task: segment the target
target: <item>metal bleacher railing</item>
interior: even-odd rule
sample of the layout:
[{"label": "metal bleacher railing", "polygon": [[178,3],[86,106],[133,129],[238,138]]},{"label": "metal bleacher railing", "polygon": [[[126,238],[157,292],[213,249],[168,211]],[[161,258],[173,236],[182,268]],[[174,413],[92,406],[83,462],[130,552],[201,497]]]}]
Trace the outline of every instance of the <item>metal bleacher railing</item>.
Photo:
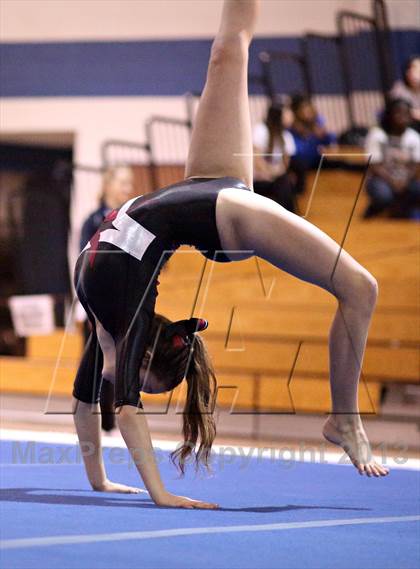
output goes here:
[{"label": "metal bleacher railing", "polygon": [[132,142],[112,139],[104,142],[101,148],[101,156],[104,169],[108,169],[117,166],[130,166],[135,172],[137,185],[142,188],[144,192],[152,191],[158,187],[157,173],[153,162],[151,148],[148,142],[144,143]]},{"label": "metal bleacher railing", "polygon": [[304,65],[308,68],[306,72],[308,87],[308,93],[321,115],[325,118],[327,126],[336,133],[344,132],[350,128],[350,123],[346,99],[346,93],[345,82],[342,71],[341,63],[340,42],[337,36],[312,33],[307,33],[301,41]]},{"label": "metal bleacher railing", "polygon": [[309,93],[309,78],[307,62],[302,54],[284,51],[263,51],[259,55],[263,80],[266,87],[267,94],[272,100],[276,95],[283,94],[290,94],[294,92]]},{"label": "metal bleacher railing", "polygon": [[338,14],[337,18],[343,73],[345,84],[349,118],[352,127],[369,127],[374,123],[377,113],[383,108],[387,89],[381,67],[380,49],[378,43],[375,20],[369,17],[350,12],[343,11]]},{"label": "metal bleacher railing", "polygon": [[381,71],[385,88],[387,92],[390,90],[395,80],[395,68],[392,49],[392,43],[391,32],[386,5],[384,0],[373,0],[373,14],[375,22],[377,39],[379,47],[379,53],[381,61]]},{"label": "metal bleacher railing", "polygon": [[151,161],[156,174],[155,180],[156,184],[155,189],[160,188],[182,179],[188,151],[191,134],[191,122],[187,119],[182,119],[160,116],[152,116],[147,122],[145,126],[147,143],[150,151]]},{"label": "metal bleacher railing", "polygon": [[260,53],[262,79],[267,96],[272,99],[279,94],[288,94],[299,93],[306,94],[315,100],[316,106],[325,117],[329,128],[337,133],[353,128],[368,127],[375,123],[378,114],[384,106],[385,98],[395,78],[390,35],[386,6],[383,0],[373,0],[371,17],[348,11],[342,11],[337,14],[337,35],[331,36],[314,33],[308,33],[301,39],[299,52],[286,52],[268,51]]},{"label": "metal bleacher railing", "polygon": [[[357,128],[367,128],[374,123],[384,104],[386,94],[394,78],[389,27],[385,3],[381,0],[372,0],[373,17],[369,17],[352,12],[342,11],[337,14],[337,35],[308,33],[301,39],[299,52],[277,51],[264,51],[259,54],[260,73],[249,75],[249,84],[253,93],[250,98],[251,121],[255,123],[263,120],[271,100],[282,95],[304,93],[313,99],[317,108],[326,121],[327,128],[338,134]],[[138,172],[138,180],[144,191],[151,191],[180,179],[187,155],[190,138],[200,93],[190,92],[185,95],[185,119],[159,116],[152,116],[145,125],[146,143],[138,143],[115,140],[106,141],[102,148],[102,160],[104,168],[123,164],[132,166]]]},{"label": "metal bleacher railing", "polygon": [[145,132],[146,142],[141,143],[118,140],[108,140],[104,142],[101,149],[102,163],[105,170],[117,166],[129,166],[133,169],[136,179],[136,185],[141,189],[141,193],[150,192],[176,181],[184,167],[187,155],[191,131],[191,121],[171,117],[157,116],[151,116],[145,125]]}]

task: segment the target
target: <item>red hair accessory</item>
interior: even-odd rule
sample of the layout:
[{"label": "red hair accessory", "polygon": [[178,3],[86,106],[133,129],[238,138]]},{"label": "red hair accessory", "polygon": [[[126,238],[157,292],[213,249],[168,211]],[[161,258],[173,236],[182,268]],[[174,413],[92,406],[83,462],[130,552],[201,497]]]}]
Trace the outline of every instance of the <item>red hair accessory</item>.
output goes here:
[{"label": "red hair accessory", "polygon": [[187,343],[184,338],[180,335],[177,334],[172,337],[172,346],[175,348],[181,348],[187,345]]},{"label": "red hair accessory", "polygon": [[208,327],[208,321],[202,318],[189,318],[191,319],[182,320],[172,323],[167,327],[165,332],[166,338],[172,338],[172,345],[176,348],[181,348],[191,343],[194,333],[204,330]]}]

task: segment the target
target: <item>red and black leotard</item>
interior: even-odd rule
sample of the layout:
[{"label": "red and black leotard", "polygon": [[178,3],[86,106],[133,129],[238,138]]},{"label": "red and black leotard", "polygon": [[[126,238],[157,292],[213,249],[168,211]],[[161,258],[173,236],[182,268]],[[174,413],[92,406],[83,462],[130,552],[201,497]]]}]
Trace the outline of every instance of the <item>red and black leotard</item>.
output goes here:
[{"label": "red and black leotard", "polygon": [[154,313],[157,293],[158,276],[163,266],[178,247],[183,244],[194,246],[207,258],[220,262],[229,262],[229,258],[223,253],[216,224],[216,200],[221,189],[230,188],[250,190],[245,184],[236,178],[226,177],[216,179],[200,178],[188,179],[155,192],[134,198],[107,216],[97,232],[82,252],[77,262],[75,272],[75,285],[78,298],[85,309],[93,326],[93,330],[77,373],[73,393],[76,398],[87,403],[98,402],[102,378],[103,359],[95,331],[95,317],[113,338],[116,348],[115,406],[127,404],[137,406],[141,405],[139,398],[140,387],[139,372],[148,342],[148,336]]}]

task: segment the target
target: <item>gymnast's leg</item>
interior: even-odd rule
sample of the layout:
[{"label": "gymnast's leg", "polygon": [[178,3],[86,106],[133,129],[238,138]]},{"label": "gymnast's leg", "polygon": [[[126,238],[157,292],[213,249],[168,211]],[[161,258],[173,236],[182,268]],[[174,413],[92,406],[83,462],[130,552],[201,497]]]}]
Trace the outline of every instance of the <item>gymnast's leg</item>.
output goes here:
[{"label": "gymnast's leg", "polygon": [[212,46],[206,82],[201,98],[194,126],[184,177],[217,177],[231,176],[241,179],[248,187],[252,188],[253,179],[252,166],[252,143],[247,81],[248,67],[248,50],[256,23],[259,7],[259,0],[225,0],[223,7],[221,24]]},{"label": "gymnast's leg", "polygon": [[373,460],[368,440],[359,415],[358,404],[358,384],[370,322],[377,300],[377,283],[373,276],[326,234],[308,221],[292,213],[273,201],[257,194],[248,192],[231,192],[229,198],[231,210],[236,212],[236,242],[239,249],[254,250],[256,255],[268,261],[277,267],[303,280],[321,287],[335,296],[338,301],[338,308],[329,334],[330,378],[333,409],[324,427],[324,436],[330,441],[343,447],[360,473],[377,476],[386,475],[389,471]]},{"label": "gymnast's leg", "polygon": [[[377,283],[372,276],[335,242],[319,229],[307,221],[289,212],[271,200],[248,192],[230,192],[217,201],[217,224],[224,249],[241,251],[254,250],[255,254],[303,280],[318,285],[334,295],[340,303],[329,336],[331,386],[333,411],[324,428],[324,437],[344,448],[361,474],[384,476],[388,471],[372,459],[369,444],[358,413],[358,384],[368,331],[377,296]],[[185,177],[211,177],[236,176],[252,188],[252,148],[247,86],[248,49],[254,29],[259,3],[245,0],[227,0],[224,5],[222,23],[213,45],[205,88],[201,100],[193,133]],[[242,258],[235,254],[232,259]]]}]

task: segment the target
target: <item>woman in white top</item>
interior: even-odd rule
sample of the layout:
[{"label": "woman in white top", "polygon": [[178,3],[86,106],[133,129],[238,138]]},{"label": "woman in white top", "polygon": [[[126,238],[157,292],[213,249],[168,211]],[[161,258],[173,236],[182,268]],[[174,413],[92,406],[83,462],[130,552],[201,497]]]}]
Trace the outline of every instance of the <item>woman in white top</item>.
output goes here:
[{"label": "woman in white top", "polygon": [[393,99],[405,99],[411,106],[411,112],[412,122],[410,126],[418,132],[420,131],[420,56],[416,55],[409,58],[403,70],[403,79],[394,84],[390,92],[390,97]]},{"label": "woman in white top", "polygon": [[366,187],[371,202],[364,214],[365,219],[371,217],[381,212],[396,206],[396,216],[401,217],[409,216],[412,209],[419,205],[420,197],[420,180],[419,176],[420,154],[420,135],[413,129],[409,127],[411,120],[411,107],[407,101],[402,99],[395,99],[388,101],[380,126],[371,127],[366,140],[366,152],[371,155],[370,174]]},{"label": "woman in white top", "polygon": [[289,169],[290,157],[294,155],[296,151],[295,143],[292,134],[283,128],[283,106],[278,103],[272,103],[268,110],[265,122],[258,123],[253,130],[254,162],[254,191],[275,201],[290,211],[295,212],[296,208],[294,193],[294,187]]}]

